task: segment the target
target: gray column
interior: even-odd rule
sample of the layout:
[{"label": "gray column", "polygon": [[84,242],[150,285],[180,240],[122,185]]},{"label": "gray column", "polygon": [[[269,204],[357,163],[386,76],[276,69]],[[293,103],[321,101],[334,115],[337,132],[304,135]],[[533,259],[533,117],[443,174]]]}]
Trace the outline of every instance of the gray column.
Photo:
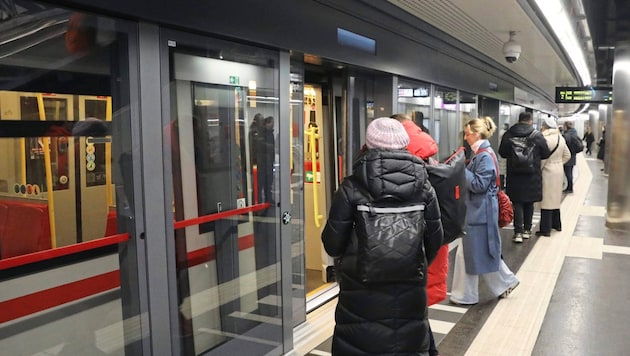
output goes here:
[{"label": "gray column", "polygon": [[[597,137],[597,132],[598,128],[597,124],[600,116],[600,112],[597,107],[590,106],[594,110],[589,110],[588,112],[589,116],[588,123],[588,127],[590,127],[595,137],[596,135]],[[583,134],[582,132],[582,138],[587,131],[585,127]]]},{"label": "gray column", "polygon": [[630,155],[630,117],[630,71],[630,67],[626,64],[630,62],[630,40],[624,39],[616,42],[613,77],[613,102],[611,124],[606,126],[606,160],[608,161],[609,179],[606,224],[609,228],[630,229],[630,170],[626,160]]},{"label": "gray column", "polygon": [[[605,149],[604,172],[607,176],[609,173],[610,151],[612,131],[608,128],[612,128],[612,117],[613,109],[612,105],[607,105],[605,111],[605,117],[601,118],[604,122],[606,130],[604,139],[607,143],[604,148]],[[604,134],[604,133],[600,131],[600,136]]]}]

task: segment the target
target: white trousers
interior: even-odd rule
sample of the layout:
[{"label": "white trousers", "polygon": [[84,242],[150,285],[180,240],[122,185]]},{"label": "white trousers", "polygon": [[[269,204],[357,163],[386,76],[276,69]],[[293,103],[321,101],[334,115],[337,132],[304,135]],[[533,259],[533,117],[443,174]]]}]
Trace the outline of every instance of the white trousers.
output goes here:
[{"label": "white trousers", "polygon": [[457,248],[454,265],[452,288],[450,298],[453,302],[461,304],[475,304],[479,302],[478,287],[480,275],[484,279],[495,297],[500,295],[510,287],[514,286],[518,280],[514,274],[502,260],[500,262],[499,271],[479,275],[466,274],[465,261],[463,247],[460,243]]}]

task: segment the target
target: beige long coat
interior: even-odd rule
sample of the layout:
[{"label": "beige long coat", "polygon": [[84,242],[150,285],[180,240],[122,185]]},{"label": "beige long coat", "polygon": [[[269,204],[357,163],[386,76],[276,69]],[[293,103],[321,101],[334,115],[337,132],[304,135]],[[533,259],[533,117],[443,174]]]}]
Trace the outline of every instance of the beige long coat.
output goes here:
[{"label": "beige long coat", "polygon": [[548,159],[541,161],[542,174],[543,198],[541,202],[541,209],[546,209],[550,210],[559,209],[561,203],[563,186],[564,174],[563,164],[570,159],[571,154],[564,139],[557,129],[547,129],[542,132],[546,140],[550,151],[554,149],[558,143],[558,147]]}]

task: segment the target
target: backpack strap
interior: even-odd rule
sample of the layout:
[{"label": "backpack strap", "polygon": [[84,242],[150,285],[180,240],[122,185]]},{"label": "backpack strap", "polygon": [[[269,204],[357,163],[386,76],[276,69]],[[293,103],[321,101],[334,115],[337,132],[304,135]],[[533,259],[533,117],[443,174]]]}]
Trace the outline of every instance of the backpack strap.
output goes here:
[{"label": "backpack strap", "polygon": [[487,150],[487,148],[480,148],[479,150],[478,148],[477,154],[484,152],[488,153],[491,157],[493,160],[495,167],[495,172],[496,184],[498,190],[500,186],[500,181],[498,163],[496,157],[492,152]]},{"label": "backpack strap", "polygon": [[554,152],[558,149],[559,145],[559,143],[560,135],[558,134],[557,144],[556,144],[555,148],[551,151],[550,156],[553,155]]}]

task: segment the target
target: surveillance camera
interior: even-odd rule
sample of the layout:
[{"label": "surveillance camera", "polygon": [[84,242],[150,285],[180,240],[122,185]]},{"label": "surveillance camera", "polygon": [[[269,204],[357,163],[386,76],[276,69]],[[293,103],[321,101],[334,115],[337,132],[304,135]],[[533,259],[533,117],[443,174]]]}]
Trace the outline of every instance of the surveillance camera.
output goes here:
[{"label": "surveillance camera", "polygon": [[519,43],[514,40],[515,31],[510,31],[510,37],[509,41],[504,44],[503,49],[503,53],[505,58],[508,63],[512,63],[516,62],[519,58],[521,53],[521,47]]}]

